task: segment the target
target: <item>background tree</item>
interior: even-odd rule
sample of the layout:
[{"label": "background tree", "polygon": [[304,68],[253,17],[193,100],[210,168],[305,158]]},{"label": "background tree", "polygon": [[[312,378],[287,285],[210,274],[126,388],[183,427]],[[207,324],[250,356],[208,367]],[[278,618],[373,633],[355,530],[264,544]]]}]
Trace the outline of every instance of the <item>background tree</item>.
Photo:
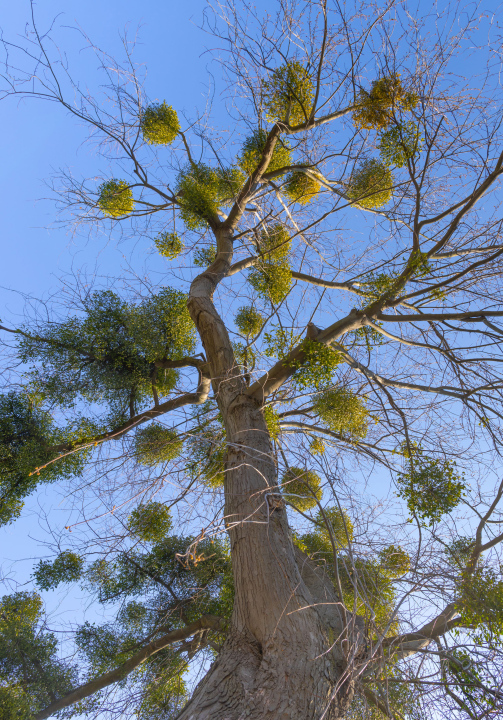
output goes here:
[{"label": "background tree", "polygon": [[[59,656],[36,589],[3,596],[0,606],[0,698],[6,719],[112,714],[150,718],[279,719],[448,716],[495,717],[502,709],[503,582],[500,565],[502,482],[498,478],[501,443],[501,177],[503,169],[497,32],[485,8],[445,7],[438,16],[423,16],[403,3],[360,3],[351,12],[325,0],[277,5],[273,14],[263,16],[244,3],[210,5],[204,26],[218,39],[220,68],[227,87],[228,125],[216,133],[209,107],[197,117],[184,117],[165,100],[146,99],[129,52],[123,66],[97,51],[107,80],[104,99],[83,94],[34,25],[25,45],[5,41],[4,99],[26,97],[56,101],[80,121],[86,121],[112,171],[101,178],[82,182],[65,173],[54,184],[80,228],[126,229],[132,238],[146,238],[166,260],[166,280],[76,289],[66,314],[31,315],[21,327],[3,325],[6,350],[5,387],[0,406],[0,516],[4,524],[17,519],[25,498],[38,484],[59,481],[85,500],[95,486],[102,507],[89,532],[34,567],[32,580],[41,591],[77,581],[107,610],[107,623],[79,626],[65,660]],[[461,83],[456,70],[475,48],[485,75]],[[208,670],[194,689],[190,667]],[[393,492],[381,488],[385,472]]]}]

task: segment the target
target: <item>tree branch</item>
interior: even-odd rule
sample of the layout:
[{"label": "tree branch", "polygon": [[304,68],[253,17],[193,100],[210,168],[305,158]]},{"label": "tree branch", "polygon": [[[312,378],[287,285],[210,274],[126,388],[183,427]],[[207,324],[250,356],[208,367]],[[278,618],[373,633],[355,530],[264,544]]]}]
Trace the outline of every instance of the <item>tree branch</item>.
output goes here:
[{"label": "tree branch", "polygon": [[393,648],[394,652],[399,658],[403,658],[413,654],[429,645],[431,641],[448,632],[454,627],[459,626],[460,622],[459,618],[454,618],[458,614],[455,607],[455,603],[453,602],[448,604],[444,610],[435,618],[417,631],[384,639],[383,644],[383,648]]},{"label": "tree branch", "polygon": [[98,445],[113,439],[117,439],[139,425],[166,413],[189,404],[201,404],[205,402],[211,389],[211,379],[207,362],[196,358],[189,358],[178,361],[160,361],[158,366],[164,368],[193,366],[197,367],[199,375],[198,387],[195,393],[185,393],[180,396],[155,405],[152,409],[141,412],[110,431],[95,436],[91,439],[78,443],[64,443],[48,448],[49,452],[57,453],[56,457],[33,470],[31,474],[37,473],[41,470],[67,455],[85,448]]},{"label": "tree branch", "polygon": [[43,720],[65,708],[70,706],[123,679],[137,667],[150,657],[166,647],[181,640],[183,640],[204,629],[211,629],[221,632],[227,630],[227,621],[222,618],[204,614],[202,617],[184,628],[174,630],[151,642],[125,662],[117,668],[79,687],[50,705],[43,710],[34,715],[34,720]]}]

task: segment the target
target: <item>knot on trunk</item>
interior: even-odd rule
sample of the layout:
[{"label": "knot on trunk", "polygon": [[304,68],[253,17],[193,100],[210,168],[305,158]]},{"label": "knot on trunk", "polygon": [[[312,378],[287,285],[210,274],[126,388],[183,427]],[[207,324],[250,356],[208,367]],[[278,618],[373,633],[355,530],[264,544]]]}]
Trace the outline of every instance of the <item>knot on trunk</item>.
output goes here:
[{"label": "knot on trunk", "polygon": [[267,493],[266,496],[268,505],[271,512],[276,510],[280,511],[285,508],[285,501],[280,493]]}]

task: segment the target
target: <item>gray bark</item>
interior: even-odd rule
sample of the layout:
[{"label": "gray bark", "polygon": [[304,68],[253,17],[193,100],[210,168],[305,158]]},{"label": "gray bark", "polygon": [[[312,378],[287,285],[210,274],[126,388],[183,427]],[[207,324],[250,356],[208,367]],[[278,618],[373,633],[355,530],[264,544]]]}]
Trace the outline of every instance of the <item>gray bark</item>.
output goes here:
[{"label": "gray bark", "polygon": [[212,302],[213,292],[218,282],[227,274],[232,257],[232,240],[229,231],[216,231],[218,256],[214,263],[193,282],[189,300],[189,309],[202,341],[210,369],[214,393],[223,416],[228,442],[225,488],[225,516],[230,539],[235,586],[235,603],[228,637],[219,656],[179,717],[183,720],[307,720],[323,717],[330,720],[342,717],[352,698],[353,686],[346,657],[348,648],[360,642],[363,635],[354,618],[345,629],[338,599],[330,583],[292,543],[285,507],[277,491],[277,473],[269,435],[258,400],[246,393],[246,384],[235,362],[227,331]]}]

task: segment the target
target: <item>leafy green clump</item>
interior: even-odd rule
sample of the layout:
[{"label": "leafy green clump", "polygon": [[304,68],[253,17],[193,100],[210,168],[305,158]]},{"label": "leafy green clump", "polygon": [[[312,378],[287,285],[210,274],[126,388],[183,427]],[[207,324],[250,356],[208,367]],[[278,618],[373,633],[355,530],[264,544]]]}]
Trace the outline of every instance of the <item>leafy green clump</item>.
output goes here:
[{"label": "leafy green clump", "polygon": [[177,360],[191,353],[195,345],[195,329],[186,305],[186,294],[166,287],[157,294],[143,300],[139,304],[128,303],[111,291],[96,292],[87,298],[83,313],[60,324],[50,323],[40,328],[37,335],[22,338],[19,352],[24,363],[40,363],[41,369],[34,367],[31,377],[37,387],[43,387],[45,398],[64,407],[72,407],[78,398],[109,407],[108,423],[117,424],[129,419],[131,410],[136,411],[152,404],[154,389],[160,397],[168,394],[177,382],[177,371],[156,368],[156,361]]},{"label": "leafy green clump", "polygon": [[98,206],[105,215],[112,217],[119,217],[127,215],[133,212],[134,208],[133,192],[126,181],[122,180],[111,179],[102,183],[99,188]]},{"label": "leafy green clump", "polygon": [[247,374],[254,369],[256,360],[256,355],[253,348],[240,342],[232,342],[232,346],[235,360],[237,365],[242,367]]},{"label": "leafy green clump", "polygon": [[272,72],[270,78],[263,83],[264,103],[267,119],[272,122],[280,121],[289,123],[291,125],[297,125],[307,121],[311,112],[314,93],[314,88],[312,80],[308,71],[298,60],[283,65]]},{"label": "leafy green clump", "polygon": [[387,165],[392,165],[401,168],[421,150],[421,140],[418,127],[412,120],[401,125],[395,126],[381,135],[378,145],[383,162]]},{"label": "leafy green clump", "polygon": [[218,194],[220,202],[224,205],[227,205],[234,201],[234,200],[239,193],[246,180],[245,176],[239,168],[229,167],[231,168],[217,168],[215,172],[218,180]]},{"label": "leafy green clump", "polygon": [[300,336],[292,330],[288,330],[280,326],[272,326],[275,331],[268,333],[269,332],[264,333],[264,339],[267,344],[263,354],[269,357],[275,357],[282,359],[297,345],[300,339]]},{"label": "leafy green clump", "polygon": [[463,576],[459,590],[459,596],[456,605],[458,611],[461,615],[463,623],[472,628],[478,630],[479,637],[492,645],[496,642],[496,645],[500,647],[503,636],[503,568],[499,567],[499,573],[492,568],[480,566],[474,569],[471,573],[467,572]]},{"label": "leafy green clump", "polygon": [[317,437],[312,440],[309,446],[309,452],[313,455],[319,455],[324,454],[326,450],[326,446],[324,442],[321,438]]},{"label": "leafy green clump", "polygon": [[353,524],[346,510],[335,507],[333,508],[325,508],[323,513],[319,512],[316,517],[316,521],[323,526],[319,530],[321,536],[328,540],[329,538],[329,531],[327,524],[328,522],[334,538],[338,547],[346,547],[353,542],[354,536],[354,529]]},{"label": "leafy green clump", "polygon": [[400,577],[407,573],[410,568],[410,557],[408,553],[399,546],[391,545],[378,552],[378,555],[382,572],[390,579],[395,579]]},{"label": "leafy green clump", "polygon": [[356,102],[357,107],[353,114],[354,125],[359,129],[372,129],[381,130],[386,128],[393,122],[395,113],[399,109],[406,111],[412,110],[418,104],[418,97],[416,93],[406,90],[401,82],[399,74],[393,74],[373,81],[369,92],[361,89],[358,94]]},{"label": "leafy green clump", "polygon": [[313,399],[313,406],[315,411],[323,422],[333,431],[355,439],[364,438],[367,433],[369,412],[364,401],[349,389],[337,387],[324,391]]},{"label": "leafy green clump", "polygon": [[474,546],[474,540],[468,537],[459,537],[449,544],[445,551],[448,562],[452,563],[462,568],[466,566],[471,557]]},{"label": "leafy green clump", "polygon": [[177,193],[180,199],[181,207],[180,212],[182,219],[187,227],[192,230],[205,229],[208,223],[208,219],[215,219],[219,210],[217,181],[215,171],[201,163],[195,166],[191,166],[178,176]]},{"label": "leafy green clump", "polygon": [[[315,520],[318,526],[315,530],[295,538],[296,544],[318,564],[324,567],[334,583],[340,582],[345,606],[351,610],[366,618],[373,635],[387,631],[387,635],[393,635],[398,629],[396,620],[390,622],[395,606],[396,598],[390,573],[396,574],[396,568],[389,568],[390,556],[394,558],[395,552],[384,553],[385,557],[365,556],[356,556],[354,548],[351,555],[345,550],[354,539],[354,531],[353,524],[346,510],[332,507],[316,513]],[[406,559],[400,555],[402,563]],[[337,577],[335,570],[337,564]]]},{"label": "leafy green clump", "polygon": [[312,387],[319,389],[331,384],[335,370],[344,360],[343,356],[338,352],[329,346],[314,340],[305,339],[302,348],[305,355],[305,359],[303,363],[299,365],[294,377],[295,384],[300,388]]},{"label": "leafy green clump", "polygon": [[183,250],[183,242],[177,233],[173,233],[165,232],[167,233],[162,233],[157,236],[154,241],[156,247],[160,255],[169,259],[175,259]]},{"label": "leafy green clump", "polygon": [[178,174],[176,193],[179,198],[181,218],[189,230],[198,230],[205,229],[210,221],[217,221],[220,206],[227,204],[237,195],[244,180],[243,174],[236,168],[214,169],[202,163],[194,163]]},{"label": "leafy green clump", "polygon": [[171,461],[180,455],[183,449],[183,439],[179,438],[176,430],[165,427],[158,423],[152,423],[147,426],[139,428],[136,433],[134,443],[134,449],[135,455],[139,463],[148,466],[153,466]]},{"label": "leafy green clump", "polygon": [[42,615],[42,602],[38,593],[17,592],[0,598],[0,717],[18,720],[30,718],[51,703],[54,697],[63,697],[76,685],[77,676],[72,666],[59,660],[56,637],[41,627]]},{"label": "leafy green clump", "polygon": [[397,483],[399,491],[398,496],[404,499],[410,512],[415,514],[423,521],[427,521],[430,525],[434,522],[439,521],[443,515],[453,510],[459,503],[464,493],[465,485],[464,477],[457,475],[455,461],[433,459],[425,456],[421,448],[417,448],[409,459],[409,468],[398,476]]},{"label": "leafy green clump", "polygon": [[394,297],[393,287],[396,281],[397,275],[395,274],[387,274],[383,273],[377,274],[371,273],[362,285],[361,289],[363,296],[373,301],[378,300],[385,296],[389,295],[390,297]]},{"label": "leafy green clump", "polygon": [[302,511],[308,510],[316,506],[322,496],[321,479],[314,471],[292,467],[287,470],[281,481],[281,486],[285,499],[289,502],[296,508]]},{"label": "leafy green clump", "polygon": [[270,405],[267,405],[263,410],[264,417],[271,439],[276,440],[281,433],[280,420],[279,416],[276,410]]},{"label": "leafy green clump", "polygon": [[291,243],[288,231],[282,225],[278,224],[261,233],[259,248],[261,255],[254,269],[248,277],[248,281],[261,297],[269,299],[274,304],[279,304],[289,293],[292,280],[292,272],[290,266],[289,257],[291,249]]},{"label": "leafy green clump", "polygon": [[300,172],[295,172],[288,176],[287,181],[284,187],[284,192],[290,201],[305,205],[315,198],[319,192],[321,187],[320,182],[308,174]]},{"label": "leafy green clump", "polygon": [[80,474],[89,451],[85,450],[71,454],[67,454],[56,462],[51,463],[59,454],[57,449],[58,443],[84,440],[90,425],[85,423],[69,424],[64,430],[56,427],[50,414],[36,406],[27,394],[11,392],[0,396],[0,526],[11,522],[19,516],[23,505],[23,499],[34,490],[39,482],[46,483]]},{"label": "leafy green clump", "polygon": [[73,582],[80,579],[83,571],[84,563],[83,559],[77,554],[69,550],[60,553],[52,562],[48,560],[44,560],[39,563],[33,574],[35,580],[39,588],[43,590],[55,589],[60,583]]},{"label": "leafy green clump", "polygon": [[168,534],[172,527],[172,522],[169,510],[161,502],[151,502],[147,504],[140,504],[130,515],[128,519],[127,525],[130,532],[141,540],[148,542],[161,542]]},{"label": "leafy green clump", "polygon": [[216,417],[211,418],[212,411],[217,411],[215,406],[212,402],[208,401],[198,408],[196,415],[197,424],[188,444],[191,457],[189,461],[188,468],[191,474],[210,488],[220,488],[224,485],[225,477],[225,462],[227,451],[226,437],[220,414],[216,414]]},{"label": "leafy green clump", "polygon": [[184,681],[180,675],[180,669],[184,665],[174,652],[168,654],[170,663],[165,657],[152,664],[153,668],[149,668],[148,677],[149,682],[145,684],[144,692],[140,697],[136,716],[137,720],[175,720],[179,715],[190,697]]},{"label": "leafy green clump", "polygon": [[418,685],[410,682],[410,677],[405,673],[401,672],[399,667],[391,660],[380,667],[374,682],[374,676],[370,675],[367,679],[366,686],[376,697],[382,697],[382,687],[386,687],[385,702],[389,712],[383,712],[373,704],[369,704],[364,694],[355,694],[351,703],[345,715],[345,720],[386,720],[390,718],[402,720],[425,720],[427,716],[424,712],[422,702],[423,697],[422,692]]},{"label": "leafy green clump", "polygon": [[411,255],[408,261],[407,266],[407,270],[411,271],[417,277],[423,277],[429,274],[432,270],[429,260],[428,254],[420,251],[421,250],[415,250]]},{"label": "leafy green clump", "polygon": [[144,140],[149,144],[158,145],[168,145],[172,143],[180,131],[180,123],[176,111],[164,101],[162,104],[157,103],[148,106],[142,114],[140,124]]},{"label": "leafy green clump", "polygon": [[[267,132],[262,129],[258,129],[248,138],[244,142],[241,154],[238,160],[239,167],[248,175],[252,175],[259,163],[268,137]],[[273,153],[265,172],[273,172],[280,169],[285,168],[292,164],[291,150],[286,141],[279,139],[276,143]]]},{"label": "leafy green clump", "polygon": [[195,250],[194,255],[194,265],[205,268],[212,264],[215,261],[217,253],[216,246],[211,244],[208,248],[199,248]]},{"label": "leafy green clump", "polygon": [[489,688],[488,678],[481,663],[476,662],[477,656],[465,650],[457,649],[452,649],[445,653],[449,661],[445,665],[449,679],[449,687],[454,687],[463,700],[463,705],[469,717],[491,716],[497,709],[498,702],[493,693]]},{"label": "leafy green clump", "polygon": [[244,306],[239,308],[238,312],[235,318],[236,325],[240,331],[244,336],[249,337],[257,335],[263,326],[264,320],[263,316],[252,306]]},{"label": "leafy green clump", "polygon": [[[354,330],[354,336],[358,341],[362,339],[369,351],[371,351],[374,347],[382,345],[385,341],[385,337],[373,327],[366,325]],[[383,323],[375,323],[381,327]],[[370,297],[369,293],[368,297]]]},{"label": "leafy green clump", "polygon": [[303,535],[297,539],[297,543],[302,550],[316,559],[326,562],[330,562],[333,558],[332,537],[336,549],[346,548],[353,540],[354,534],[354,530],[352,522],[346,510],[333,507],[331,508],[325,508],[322,513],[320,510],[315,516],[315,521],[318,527],[314,531]]},{"label": "leafy green clump", "polygon": [[269,299],[272,303],[276,305],[280,303],[285,299],[289,292],[291,287],[292,275],[290,267],[285,263],[262,263],[260,268],[249,274],[248,281],[251,285],[261,297]]},{"label": "leafy green clump", "polygon": [[353,172],[347,191],[347,195],[350,200],[365,208],[372,209],[377,209],[382,207],[388,203],[392,196],[393,188],[393,177],[389,168],[384,164],[374,159],[366,160]]}]

